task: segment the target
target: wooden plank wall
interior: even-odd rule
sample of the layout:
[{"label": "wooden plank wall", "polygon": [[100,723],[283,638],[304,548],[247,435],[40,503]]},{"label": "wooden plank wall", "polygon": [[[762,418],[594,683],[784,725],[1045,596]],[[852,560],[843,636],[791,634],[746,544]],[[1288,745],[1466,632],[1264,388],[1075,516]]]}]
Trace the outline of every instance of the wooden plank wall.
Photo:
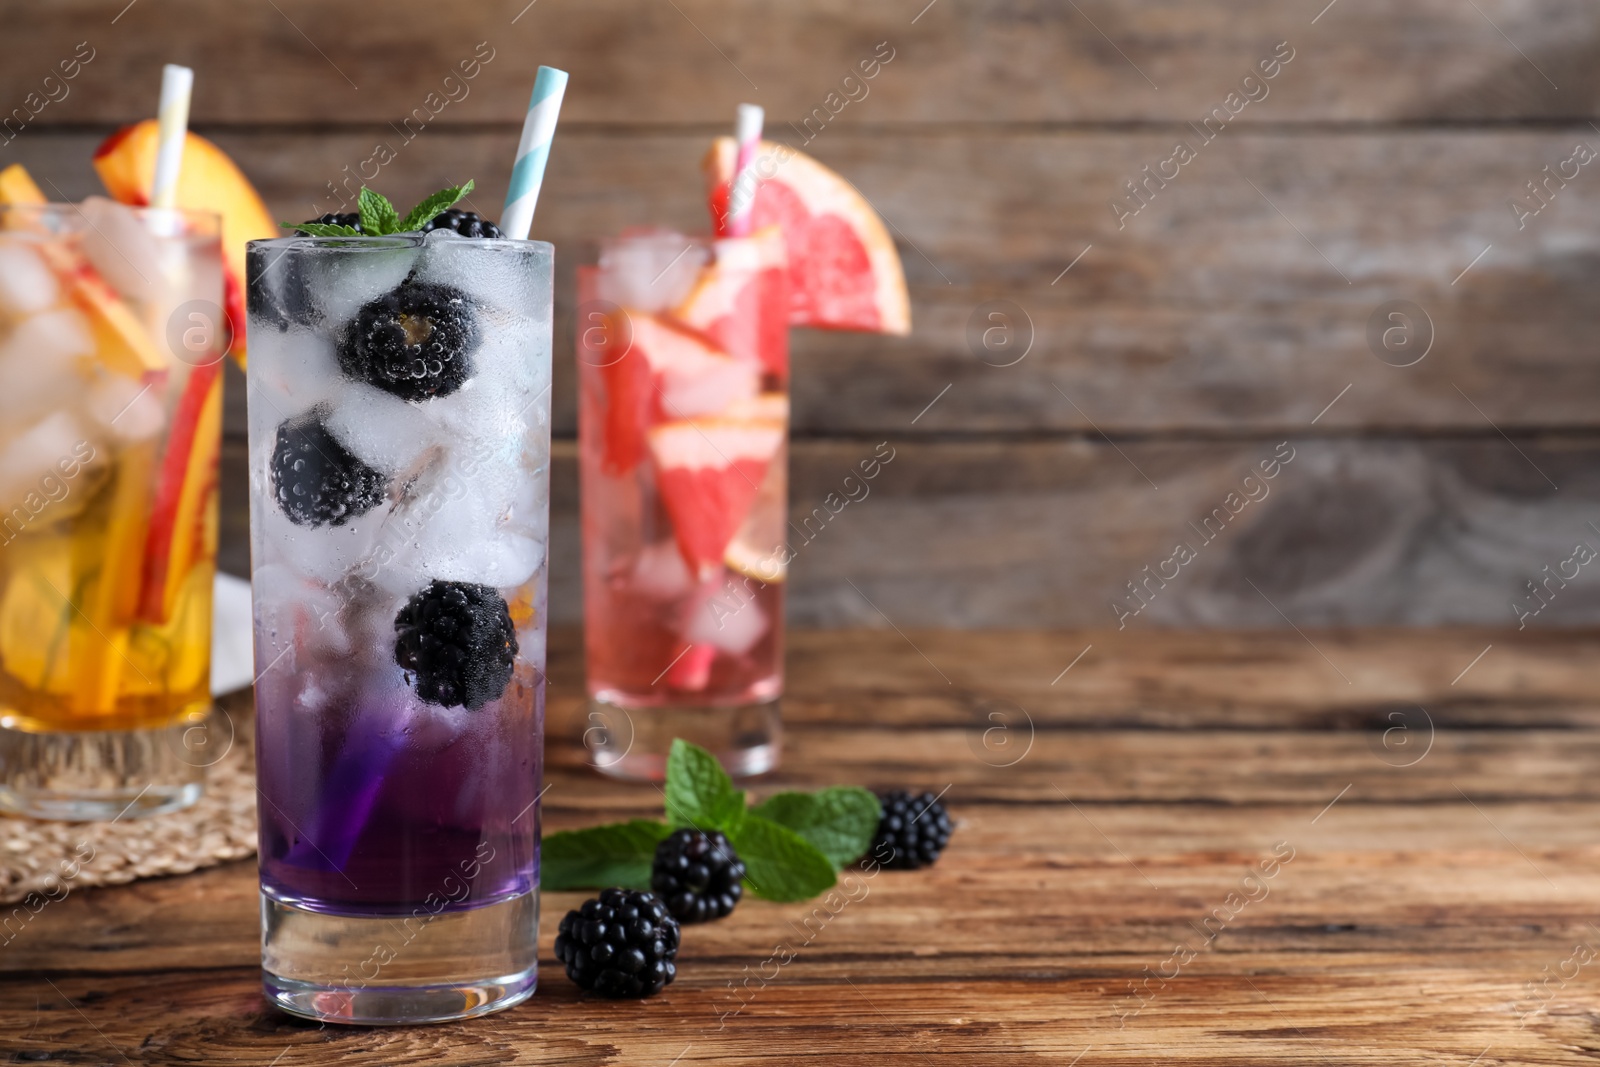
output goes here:
[{"label": "wooden plank wall", "polygon": [[[455,4],[293,0],[222,5],[203,0],[3,0],[11,47],[0,75],[0,108],[19,107],[84,40],[95,58],[0,150],[75,197],[94,189],[87,156],[108,129],[150,113],[163,60],[198,69],[193,122],[238,159],[283,219],[332,208],[328,190],[385,144],[399,149],[373,183],[398,201],[473,176],[478,208],[497,213],[534,65],[551,62],[574,75],[534,234],[560,247],[557,433],[574,434],[570,273],[599,236],[641,222],[704,228],[696,161],[741,99],[762,103],[784,137],[875,50],[893,57],[806,146],[853,181],[894,226],[913,294],[915,329],[910,339],[797,334],[793,506],[809,513],[857,460],[888,440],[896,457],[871,488],[798,552],[790,605],[798,625],[923,626],[1493,624],[1568,625],[1600,621],[1600,583],[1587,570],[1535,601],[1525,586],[1600,540],[1600,369],[1594,327],[1600,307],[1600,161],[1577,162],[1577,145],[1600,151],[1600,9],[1590,0],[933,0],[534,0]],[[558,447],[553,599],[558,619],[579,615],[571,444]],[[1392,301],[1408,301],[1425,312],[1407,350],[1382,347]],[[244,563],[237,446],[229,498],[230,566]],[[981,331],[996,308],[1015,326],[1011,348],[986,350]],[[438,110],[409,143],[396,130],[417,108]],[[1288,455],[1271,480],[1245,480],[1264,461]],[[477,57],[476,78],[446,84],[448,74]]]}]

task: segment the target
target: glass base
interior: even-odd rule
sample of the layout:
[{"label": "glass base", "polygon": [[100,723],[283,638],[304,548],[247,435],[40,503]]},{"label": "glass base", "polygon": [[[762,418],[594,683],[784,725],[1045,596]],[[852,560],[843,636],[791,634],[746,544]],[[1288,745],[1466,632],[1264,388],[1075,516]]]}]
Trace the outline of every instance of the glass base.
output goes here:
[{"label": "glass base", "polygon": [[622,780],[664,781],[667,755],[673,738],[682,738],[714,753],[731,776],[740,777],[760,775],[777,767],[781,745],[780,702],[776,699],[759,703],[729,706],[687,705],[630,708],[603,698],[593,698],[590,702],[583,742],[590,752],[591,764],[603,773]]},{"label": "glass base", "polygon": [[537,982],[538,895],[536,891],[500,903],[463,911],[431,913],[425,905],[405,916],[357,917],[318,913],[262,895],[262,977],[266,998],[285,1012],[313,1020],[358,1025],[414,1024],[465,1019],[509,1008],[532,996]]},{"label": "glass base", "polygon": [[31,732],[0,726],[0,811],[42,819],[86,821],[141,817],[179,810],[196,802],[202,793],[207,760],[191,752],[191,734],[207,729],[198,722],[184,722],[172,726],[122,731]]}]

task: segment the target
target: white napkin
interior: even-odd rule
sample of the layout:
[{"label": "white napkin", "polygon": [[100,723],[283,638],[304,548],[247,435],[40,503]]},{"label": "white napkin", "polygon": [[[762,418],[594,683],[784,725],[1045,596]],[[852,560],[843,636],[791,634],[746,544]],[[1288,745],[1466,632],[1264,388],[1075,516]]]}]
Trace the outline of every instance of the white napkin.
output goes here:
[{"label": "white napkin", "polygon": [[254,679],[253,654],[253,620],[250,582],[217,571],[214,584],[211,689],[214,696],[220,696],[250,686]]}]

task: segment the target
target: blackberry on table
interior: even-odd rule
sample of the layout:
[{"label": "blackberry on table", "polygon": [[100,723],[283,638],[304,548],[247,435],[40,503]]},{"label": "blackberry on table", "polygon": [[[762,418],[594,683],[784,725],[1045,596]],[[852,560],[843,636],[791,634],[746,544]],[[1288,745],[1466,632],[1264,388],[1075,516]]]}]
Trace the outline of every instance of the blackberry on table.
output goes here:
[{"label": "blackberry on table", "polygon": [[427,587],[413,595],[395,616],[395,662],[412,676],[415,690],[422,700],[445,707],[462,706],[475,711],[501,696],[511,679],[518,645],[507,604],[497,591],[487,585],[434,579]]},{"label": "blackberry on table", "polygon": [[[354,211],[349,213],[327,213],[313,220],[305,220],[308,224],[339,225],[353,228],[358,231],[362,230],[359,213]],[[300,236],[306,236],[305,230],[297,230],[296,234]]]},{"label": "blackberry on table", "polygon": [[471,355],[480,341],[480,328],[469,298],[452,286],[407,280],[395,289],[363,305],[345,329],[338,344],[338,360],[344,373],[413,403],[453,394],[473,375]]},{"label": "blackberry on table", "polygon": [[610,887],[562,918],[553,949],[558,960],[565,965],[568,977],[581,988],[611,998],[638,998],[655,994],[675,979],[680,927],[654,893]]},{"label": "blackberry on table", "polygon": [[349,452],[327,428],[323,421],[329,412],[320,405],[299,416],[284,421],[278,428],[271,469],[271,479],[276,501],[291,521],[300,526],[339,526],[372,509],[384,499],[386,477]]},{"label": "blackberry on table", "polygon": [[438,229],[452,230],[464,237],[475,238],[499,238],[503,236],[502,231],[494,222],[483,218],[477,213],[454,208],[449,208],[422,225],[419,232],[426,233]]},{"label": "blackberry on table", "polygon": [[880,823],[868,855],[887,869],[916,869],[933,864],[949,841],[952,825],[948,813],[932,791],[913,796],[901,788],[878,794],[881,807]]},{"label": "blackberry on table", "polygon": [[652,887],[665,903],[671,914],[682,923],[696,923],[723,918],[730,914],[742,895],[742,881],[747,869],[723,834],[715,831],[708,834],[697,829],[678,829],[657,846],[652,869]]}]

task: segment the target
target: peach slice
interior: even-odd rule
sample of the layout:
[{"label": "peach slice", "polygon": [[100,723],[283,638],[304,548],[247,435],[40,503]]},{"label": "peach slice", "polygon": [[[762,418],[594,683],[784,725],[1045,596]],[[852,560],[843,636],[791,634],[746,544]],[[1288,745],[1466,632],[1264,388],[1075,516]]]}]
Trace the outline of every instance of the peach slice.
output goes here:
[{"label": "peach slice", "polygon": [[98,572],[80,597],[69,636],[69,656],[74,682],[72,707],[84,716],[104,716],[113,713],[127,660],[129,629],[137,610],[141,588],[143,552],[150,511],[151,476],[155,466],[155,444],[145,443],[122,449],[115,466],[110,519],[104,539],[83,539],[74,548],[90,558],[75,559],[74,566],[79,573]]},{"label": "peach slice", "polygon": [[[59,277],[91,322],[100,359],[115,372],[139,379],[163,372],[169,367],[167,357],[153,341],[137,315],[129,308],[86,259],[58,241],[43,241],[39,247],[49,266]],[[22,164],[14,164],[0,171],[0,205],[41,205],[48,202]]]},{"label": "peach slice", "polygon": [[65,283],[75,302],[87,315],[95,338],[97,358],[116,373],[143,380],[163,375],[169,367],[169,359],[151,338],[142,321],[88,262],[60,243],[43,243],[40,248],[50,266]]},{"label": "peach slice", "polygon": [[47,199],[22,164],[13,164],[0,170],[0,206],[21,205],[41,205],[47,203]]},{"label": "peach slice", "polygon": [[[245,309],[246,245],[249,240],[272,238],[281,234],[254,187],[231,159],[213,143],[191,132],[186,137],[176,200],[180,208],[216,212],[221,216],[225,274],[225,308],[234,331],[229,351],[242,366],[245,360]],[[110,194],[120,202],[141,207],[150,203],[158,141],[158,121],[147,120],[118,129],[99,146],[92,162]]]},{"label": "peach slice", "polygon": [[66,537],[35,538],[8,547],[12,575],[0,600],[0,659],[9,673],[29,688],[59,696],[72,692],[73,681],[67,654],[68,636],[74,623],[82,625],[74,608],[61,598],[73,585],[71,545]]},{"label": "peach slice", "polygon": [[180,397],[156,486],[143,565],[143,582],[138,611],[140,618],[159,625],[167,622],[192,565],[215,548],[205,543],[216,534],[211,519],[218,480],[222,394],[221,361],[193,369]]}]

